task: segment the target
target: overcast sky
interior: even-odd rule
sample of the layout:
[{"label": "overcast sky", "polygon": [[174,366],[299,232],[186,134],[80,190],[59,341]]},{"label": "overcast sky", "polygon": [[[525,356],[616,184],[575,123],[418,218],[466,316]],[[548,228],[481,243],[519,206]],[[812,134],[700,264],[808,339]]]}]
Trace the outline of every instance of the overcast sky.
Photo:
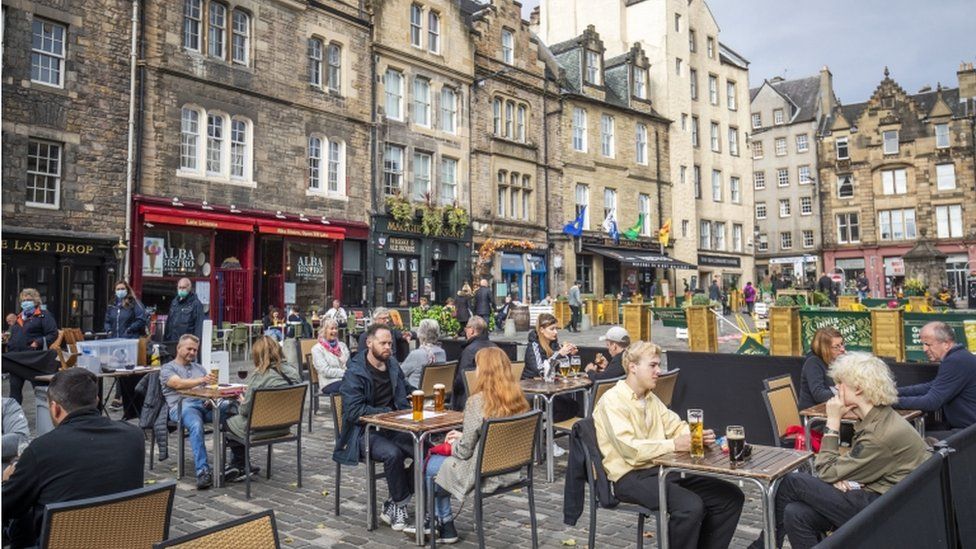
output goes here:
[{"label": "overcast sky", "polygon": [[[884,66],[888,66],[892,76],[908,93],[916,93],[922,86],[940,83],[947,87],[958,87],[956,72],[961,61],[976,62],[976,13],[973,0],[824,0],[808,1],[786,0],[708,0],[709,4],[721,29],[720,40],[750,61],[750,87],[756,87],[765,79],[780,76],[790,79],[815,75],[825,63],[833,73],[835,93],[845,105],[866,101],[882,79]],[[522,0],[526,19],[539,0]]]}]

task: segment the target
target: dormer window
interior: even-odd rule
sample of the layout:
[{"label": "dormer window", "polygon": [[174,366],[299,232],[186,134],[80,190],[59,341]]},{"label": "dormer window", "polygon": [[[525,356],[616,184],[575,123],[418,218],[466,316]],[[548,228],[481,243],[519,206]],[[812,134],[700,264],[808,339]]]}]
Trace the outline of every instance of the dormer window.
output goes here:
[{"label": "dormer window", "polygon": [[511,30],[503,29],[502,32],[502,52],[503,62],[510,65],[514,63],[514,34]]},{"label": "dormer window", "polygon": [[641,67],[634,67],[633,72],[633,78],[634,96],[640,99],[647,99],[647,70]]},{"label": "dormer window", "polygon": [[601,85],[600,77],[601,67],[600,55],[598,52],[590,50],[586,50],[586,82],[593,85]]}]

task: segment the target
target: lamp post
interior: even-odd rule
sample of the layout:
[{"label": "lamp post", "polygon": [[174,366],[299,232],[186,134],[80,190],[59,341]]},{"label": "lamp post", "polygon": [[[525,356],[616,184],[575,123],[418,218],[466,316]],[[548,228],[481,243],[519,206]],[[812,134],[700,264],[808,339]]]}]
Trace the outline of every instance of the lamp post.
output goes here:
[{"label": "lamp post", "polygon": [[123,262],[128,251],[128,247],[124,240],[120,237],[117,243],[112,247],[117,263],[118,274],[124,279],[128,278],[124,269]]}]

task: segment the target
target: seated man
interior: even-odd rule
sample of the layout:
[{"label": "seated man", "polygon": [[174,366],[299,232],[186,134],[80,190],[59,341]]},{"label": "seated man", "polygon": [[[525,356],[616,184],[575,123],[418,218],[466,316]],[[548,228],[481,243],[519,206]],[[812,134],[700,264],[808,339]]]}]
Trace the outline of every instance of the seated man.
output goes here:
[{"label": "seated man", "polygon": [[140,429],[127,423],[115,421],[101,415],[98,409],[98,382],[96,376],[84,368],[72,368],[55,373],[48,389],[48,409],[56,429],[35,439],[24,451],[19,460],[4,471],[2,490],[2,513],[5,521],[12,518],[8,532],[13,547],[36,546],[40,535],[44,509],[49,504],[100,496],[141,488],[144,480],[144,439]]},{"label": "seated man", "polygon": [[930,382],[898,388],[898,398],[894,406],[901,409],[914,409],[930,412],[943,410],[943,424],[927,431],[929,435],[938,439],[944,439],[953,433],[976,423],[976,355],[970,352],[961,344],[956,344],[954,331],[947,323],[936,321],[925,324],[920,335],[923,349],[931,362],[940,362],[939,370],[935,378]]},{"label": "seated man", "polygon": [[[204,424],[213,420],[212,411],[207,402],[198,398],[184,397],[179,391],[217,383],[216,379],[201,365],[195,361],[199,347],[199,340],[195,335],[185,334],[179,340],[175,359],[163,365],[160,374],[160,381],[169,411],[170,421],[179,421],[179,405],[182,400],[182,423],[188,432],[188,437],[194,458],[197,489],[201,490],[211,487],[213,483],[213,473],[209,463],[204,437]],[[220,411],[223,416],[230,401],[224,401]]]},{"label": "seated man", "polygon": [[472,315],[464,327],[464,333],[467,340],[462,345],[462,351],[458,363],[458,367],[453,388],[453,405],[456,410],[463,410],[467,397],[464,382],[464,372],[476,369],[475,356],[482,348],[497,347],[496,343],[490,342],[487,323],[479,316]]},{"label": "seated man", "polygon": [[[815,460],[816,476],[806,473],[793,473],[785,477],[779,487],[776,498],[777,547],[781,547],[787,535],[793,549],[812,548],[826,532],[837,529],[904,478],[930,456],[926,445],[912,425],[890,407],[897,395],[891,371],[883,361],[866,353],[848,353],[839,358],[829,369],[839,394],[827,401],[827,419],[821,449]],[[852,449],[845,455],[839,454],[839,432],[842,417],[850,411],[857,417]],[[751,547],[763,547],[761,537]]]},{"label": "seated man", "polygon": [[[658,468],[651,464],[656,457],[673,452],[690,452],[690,427],[663,404],[652,392],[660,372],[661,348],[653,343],[637,341],[624,352],[622,361],[628,376],[606,392],[596,405],[593,415],[597,438],[607,476],[614,484],[614,493],[619,500],[641,505],[651,510],[659,509]],[[727,548],[732,540],[745,498],[739,488],[725,481],[687,474],[684,478],[668,477],[669,539],[672,548]],[[714,431],[704,430],[705,444],[712,444],[715,439]]]},{"label": "seated man", "polygon": [[[393,335],[387,324],[373,323],[366,332],[365,352],[355,354],[350,361],[343,378],[340,392],[343,404],[342,415],[342,434],[336,442],[333,460],[344,465],[355,465],[366,458],[365,428],[358,420],[363,416],[411,408],[408,396],[414,388],[407,384],[396,359],[392,357]],[[408,523],[408,505],[414,489],[412,485],[414,463],[407,469],[404,462],[413,456],[413,441],[411,435],[403,432],[369,430],[371,459],[383,462],[390,498],[384,504],[380,518],[395,530],[402,531]]]},{"label": "seated man", "polygon": [[630,344],[630,336],[625,328],[618,326],[609,328],[605,336],[601,336],[599,339],[606,342],[607,349],[611,357],[609,362],[601,354],[596,362],[587,364],[585,370],[590,380],[595,381],[626,376],[622,363],[623,353]]}]

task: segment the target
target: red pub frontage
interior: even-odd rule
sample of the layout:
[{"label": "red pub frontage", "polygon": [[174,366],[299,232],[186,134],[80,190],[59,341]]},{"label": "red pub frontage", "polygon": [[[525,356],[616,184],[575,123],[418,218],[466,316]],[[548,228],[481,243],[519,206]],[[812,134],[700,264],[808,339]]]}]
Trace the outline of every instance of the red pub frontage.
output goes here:
[{"label": "red pub frontage", "polygon": [[332,297],[353,305],[361,301],[368,225],[361,223],[207,204],[197,204],[138,196],[135,202],[135,219],[130,247],[132,262],[132,286],[146,305],[166,315],[180,278],[188,277],[211,319],[217,322],[243,322],[261,318],[270,306],[283,307],[296,304],[302,312],[329,308]]}]

